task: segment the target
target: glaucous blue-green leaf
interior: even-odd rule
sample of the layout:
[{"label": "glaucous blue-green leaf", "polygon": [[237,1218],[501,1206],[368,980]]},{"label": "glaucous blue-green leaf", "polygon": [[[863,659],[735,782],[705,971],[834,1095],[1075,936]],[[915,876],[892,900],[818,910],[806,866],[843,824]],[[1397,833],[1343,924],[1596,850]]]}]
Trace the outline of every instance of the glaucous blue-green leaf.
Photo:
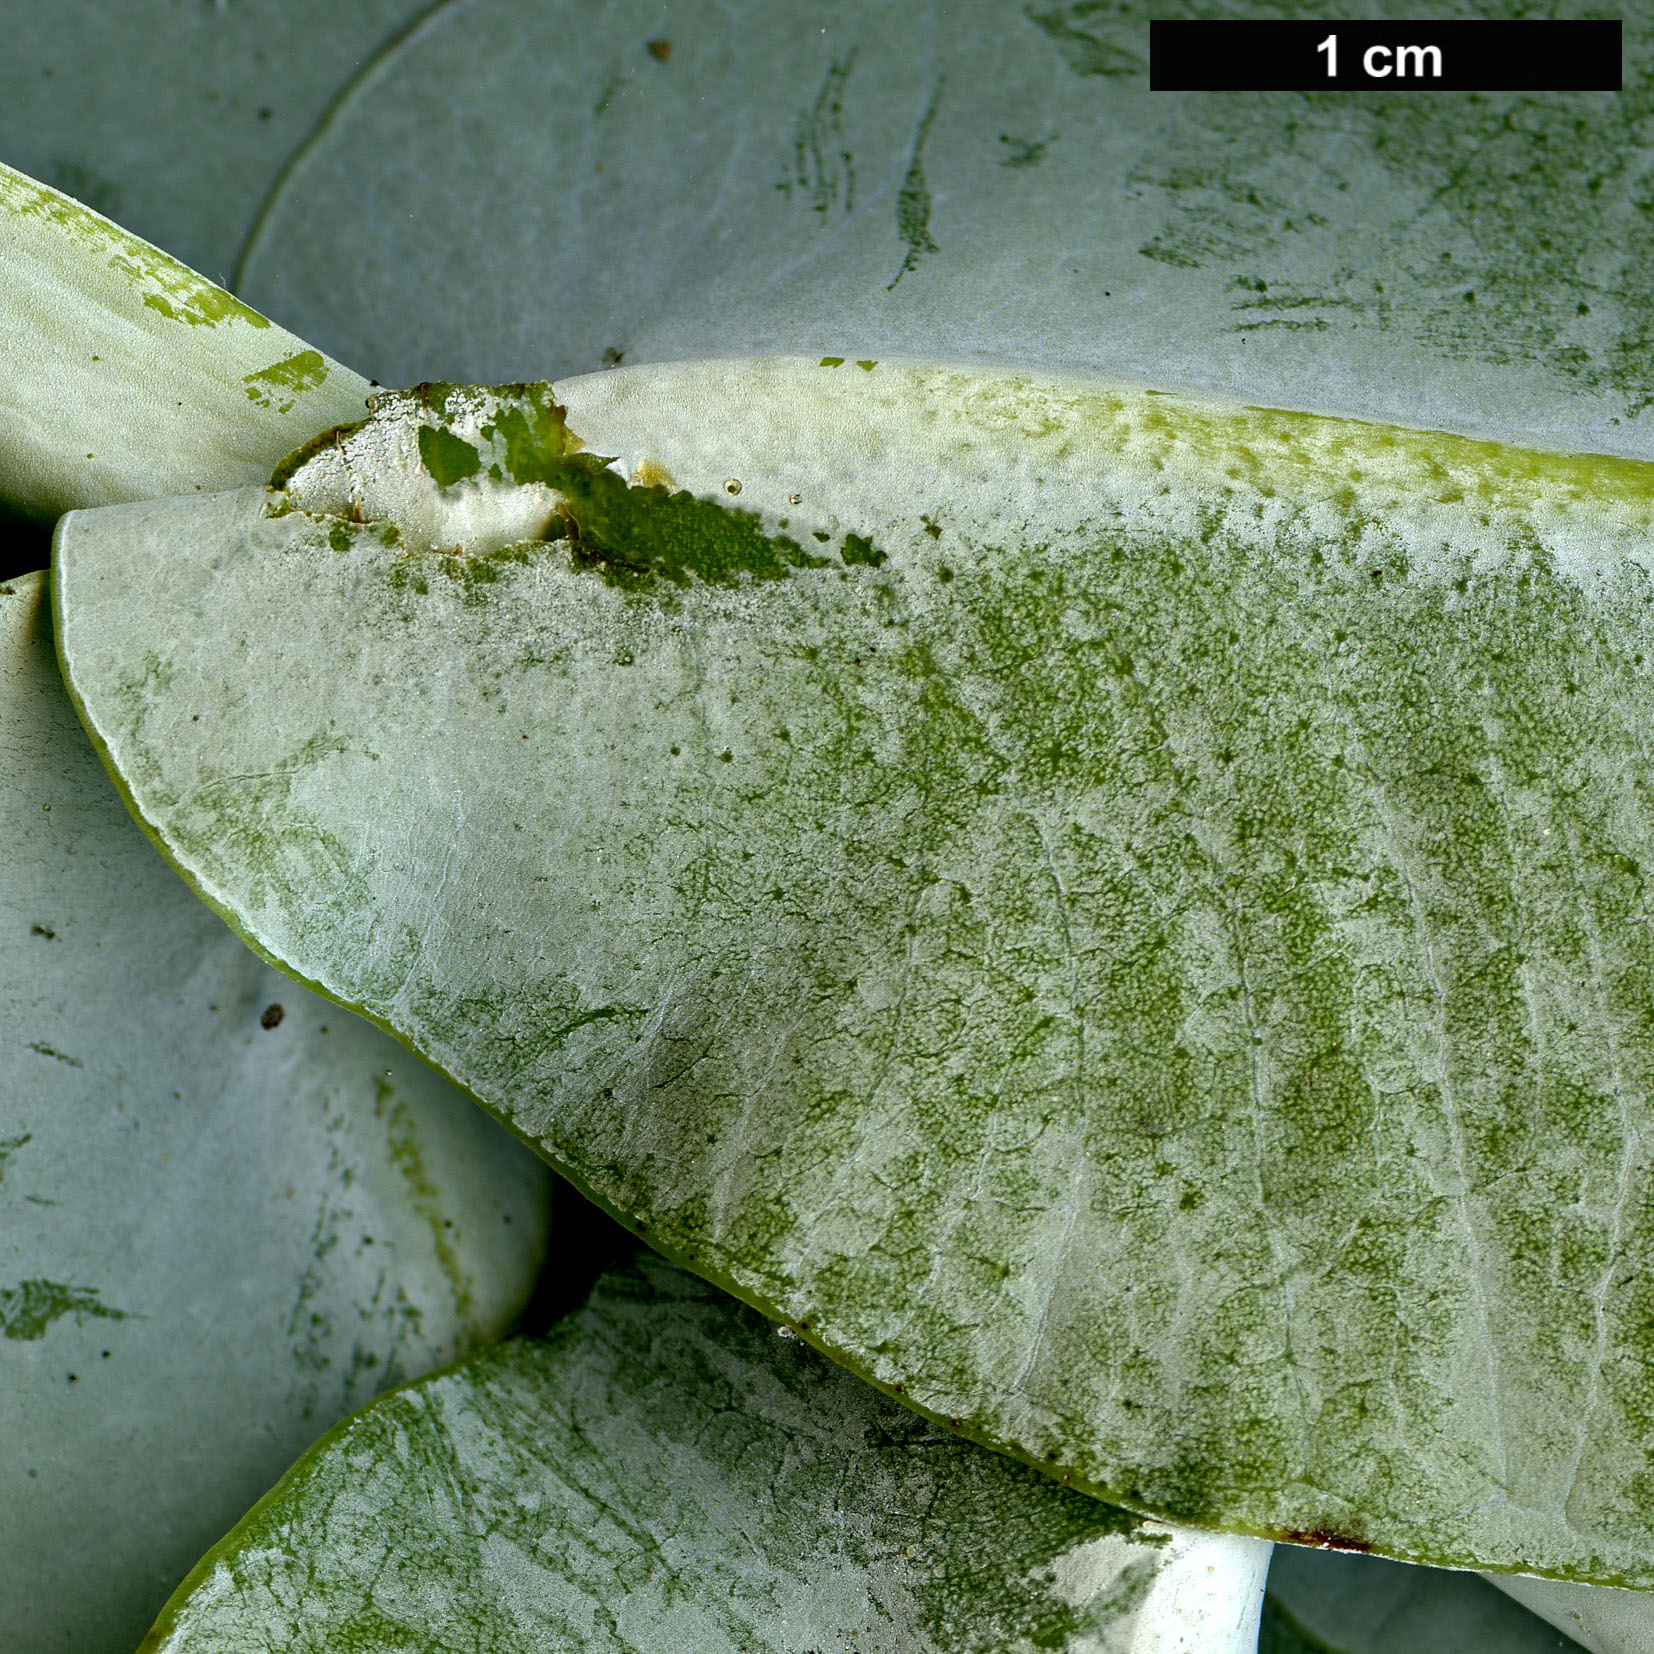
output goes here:
[{"label": "glaucous blue-green leaf", "polygon": [[39,576],[0,585],[0,1181],[0,1635],[8,1654],[130,1649],[194,1561],[323,1429],[385,1388],[449,1362],[508,1327],[534,1285],[546,1245],[550,1176],[528,1153],[389,1039],[270,970],[191,897],[127,816],[85,739],[57,675]]},{"label": "glaucous blue-green leaf", "polygon": [[513,1341],[375,1403],[326,1436],[193,1572],[143,1646],[154,1654],[274,1647],[295,1654],[368,1646],[600,1654],[790,1654],[842,1646],[879,1654],[1252,1654],[1269,1548],[1260,1541],[1159,1527],[1065,1489],[916,1417],[696,1279],[647,1254],[602,1278],[587,1306],[541,1341]]},{"label": "glaucous blue-green leaf", "polygon": [[257,481],[289,450],[322,425],[359,419],[369,385],[189,268],[69,197],[0,163],[0,231],[5,251],[4,281],[0,283],[0,349],[7,366],[0,384],[0,509],[48,522],[68,509],[238,486]]},{"label": "glaucous blue-green leaf", "polygon": [[[763,0],[618,0],[599,9],[562,0],[469,0],[442,8],[362,76],[287,174],[242,266],[245,295],[329,350],[387,381],[559,377],[606,364],[767,352],[904,354],[1089,371],[1236,397],[1573,448],[1648,454],[1654,258],[1642,158],[1654,144],[1654,15],[1626,7],[1623,93],[1169,93],[1148,88],[1150,17],[1234,17],[1232,0],[824,0],[778,7]],[[1520,0],[1442,0],[1431,17],[1527,16]],[[1361,15],[1417,18],[1415,0],[1384,0]],[[1301,5],[1249,5],[1247,16],[1325,15]],[[337,257],[341,212],[352,226],[348,280]],[[1571,3],[1545,15],[1595,15]]]},{"label": "glaucous blue-green leaf", "polygon": [[71,515],[56,539],[61,654],[87,726],[168,856],[261,950],[399,1033],[648,1237],[925,1411],[1114,1501],[1180,1521],[1599,1583],[1654,1583],[1649,1353],[1647,730],[1654,474],[1641,465],[1067,381],[829,357],[620,370],[564,384],[567,423],[543,386],[387,395],[370,425],[283,468],[284,489]]},{"label": "glaucous blue-green leaf", "polygon": [[28,0],[0,0],[0,25],[7,50],[0,57],[0,159],[72,195],[225,285],[251,225],[287,161],[367,58],[429,8],[429,0],[354,0],[348,7],[323,0],[251,0],[182,4],[174,0],[59,0],[45,7]]},{"label": "glaucous blue-green leaf", "polygon": [[1591,1654],[1647,1654],[1654,1649],[1654,1600],[1648,1593],[1582,1585],[1571,1582],[1518,1575],[1491,1576],[1500,1589],[1572,1637]]},{"label": "glaucous blue-green leaf", "polygon": [[[1581,1646],[1471,1573],[1407,1565],[1378,1558],[1312,1552],[1297,1546],[1277,1546],[1272,1557],[1257,1654],[1577,1654]],[[1594,1597],[1629,1595],[1605,1587],[1564,1587]]]}]

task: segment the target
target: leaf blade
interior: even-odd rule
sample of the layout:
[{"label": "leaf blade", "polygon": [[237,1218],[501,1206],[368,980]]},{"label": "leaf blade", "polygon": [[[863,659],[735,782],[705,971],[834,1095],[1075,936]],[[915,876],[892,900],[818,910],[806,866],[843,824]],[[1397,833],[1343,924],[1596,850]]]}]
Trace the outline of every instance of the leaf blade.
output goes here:
[{"label": "leaf blade", "polygon": [[[418,538],[449,492],[411,459],[422,420],[496,445],[524,390],[391,399],[360,439],[380,460],[353,483],[352,438],[315,461],[329,488],[412,489],[406,545],[385,531],[259,497],[70,519],[59,538],[64,657],[85,716],[172,856],[260,945],[408,1039],[651,1238],[922,1408],[1107,1497],[1184,1521],[1609,1583],[1652,1578],[1643,1485],[1640,1151],[1639,707],[1648,467],[1019,375],[880,363],[866,371],[785,360],[617,371],[563,387],[582,450],[546,448],[511,501],[574,534],[463,555]],[[182,694],[143,663],[216,630],[231,665],[191,657]],[[589,454],[619,454],[641,530],[587,496],[624,487]],[[458,523],[493,511],[481,445],[478,474],[452,485]],[[645,529],[671,519],[680,552],[662,559]],[[297,607],[317,629],[299,645],[280,619]],[[180,534],[212,553],[178,566]]]},{"label": "leaf blade", "polygon": [[0,584],[0,827],[8,847],[0,881],[0,1421],[9,1471],[0,1487],[0,1597],[8,1636],[21,1647],[134,1646],[175,1581],[317,1433],[382,1388],[442,1364],[507,1329],[535,1285],[550,1223],[549,1173],[391,1042],[259,963],[182,889],[115,800],[61,689],[40,576]]},{"label": "leaf blade", "polygon": [[524,1648],[767,1650],[787,1654],[853,1635],[868,1649],[995,1651],[1036,1647],[1111,1654],[1167,1649],[1245,1650],[1253,1644],[1267,1548],[1256,1542],[1148,1528],[934,1430],[678,1270],[648,1256],[603,1278],[588,1305],[541,1342],[510,1344],[376,1404],[330,1434],[197,1569],[142,1646],[157,1653],[275,1639],[296,1650],[328,1647],[373,1623],[426,1645]]},{"label": "leaf blade", "polygon": [[315,351],[186,266],[54,189],[0,164],[0,219],[8,241],[8,278],[0,297],[0,344],[15,367],[5,382],[0,443],[0,502],[20,514],[46,523],[72,508],[249,485],[266,479],[278,461],[320,426],[358,418],[369,388],[366,380]]}]

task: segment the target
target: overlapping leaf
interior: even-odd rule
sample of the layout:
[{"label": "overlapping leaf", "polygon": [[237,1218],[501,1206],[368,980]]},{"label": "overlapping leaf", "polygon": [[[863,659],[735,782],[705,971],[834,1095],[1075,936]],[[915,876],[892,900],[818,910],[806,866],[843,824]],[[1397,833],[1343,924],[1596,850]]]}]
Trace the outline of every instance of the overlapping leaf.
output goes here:
[{"label": "overlapping leaf", "polygon": [[536,1654],[578,1647],[594,1654],[790,1654],[842,1644],[877,1654],[1010,1654],[1038,1649],[1080,1654],[1248,1654],[1255,1644],[1266,1545],[1144,1524],[931,1427],[685,1273],[647,1255],[604,1278],[589,1304],[542,1342],[512,1342],[375,1404],[323,1440],[199,1567],[143,1645],[154,1654],[265,1647],[301,1654],[367,1643]]},{"label": "overlapping leaf", "polygon": [[54,189],[0,164],[0,230],[6,257],[0,292],[0,347],[11,365],[0,387],[0,510],[46,522],[75,507],[203,491],[256,481],[287,451],[318,428],[359,417],[368,386],[365,379],[325,357],[180,262]]},{"label": "overlapping leaf", "polygon": [[[1315,1554],[1282,1545],[1273,1557],[1257,1654],[1467,1654],[1473,1650],[1497,1654],[1577,1654],[1580,1646],[1472,1574],[1410,1566],[1374,1558]],[[1623,1595],[1600,1588],[1574,1588],[1593,1597]]]},{"label": "overlapping leaf", "polygon": [[[1654,30],[1638,8],[1626,9],[1623,93],[1168,93],[1149,89],[1149,18],[1236,16],[1229,0],[819,0],[779,7],[762,0],[617,0],[597,10],[565,0],[453,0],[364,75],[290,171],[247,253],[242,291],[310,339],[386,381],[552,379],[605,365],[764,352],[896,354],[1085,370],[1160,385],[1575,449],[1650,452],[1648,372],[1654,273],[1642,161],[1654,142]],[[1521,0],[1441,0],[1431,17],[1530,16]],[[340,279],[336,228],[344,211],[352,223],[349,280]],[[1251,17],[1325,14],[1303,3],[1247,6]],[[1417,18],[1413,0],[1382,0],[1361,15]],[[1571,3],[1545,15],[1596,15]]]},{"label": "overlapping leaf", "polygon": [[127,817],[77,724],[56,672],[39,578],[0,584],[0,819],[7,851],[0,875],[0,1538],[0,1640],[9,1652],[132,1647],[191,1564],[322,1429],[384,1388],[443,1364],[506,1328],[533,1287],[545,1249],[549,1192],[543,1167],[391,1041],[262,965],[186,892]]}]

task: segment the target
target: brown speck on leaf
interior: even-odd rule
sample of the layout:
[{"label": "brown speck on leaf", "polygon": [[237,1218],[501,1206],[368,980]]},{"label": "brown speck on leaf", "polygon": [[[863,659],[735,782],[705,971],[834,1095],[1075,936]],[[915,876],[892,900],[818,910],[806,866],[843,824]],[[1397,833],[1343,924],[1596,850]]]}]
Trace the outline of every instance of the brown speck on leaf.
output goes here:
[{"label": "brown speck on leaf", "polygon": [[31,926],[31,934],[50,941],[56,938],[56,933],[53,928],[36,923]]},{"label": "brown speck on leaf", "polygon": [[1366,1541],[1317,1529],[1286,1531],[1279,1536],[1282,1542],[1333,1550],[1363,1553],[1370,1552],[1373,1547]]},{"label": "brown speck on leaf", "polygon": [[265,1009],[260,1018],[260,1026],[266,1030],[272,1030],[280,1025],[284,1017],[284,1008],[278,1003],[272,1003]]},{"label": "brown speck on leaf", "polygon": [[650,54],[663,64],[669,61],[672,53],[672,46],[670,41],[663,38],[649,41],[645,45]]}]

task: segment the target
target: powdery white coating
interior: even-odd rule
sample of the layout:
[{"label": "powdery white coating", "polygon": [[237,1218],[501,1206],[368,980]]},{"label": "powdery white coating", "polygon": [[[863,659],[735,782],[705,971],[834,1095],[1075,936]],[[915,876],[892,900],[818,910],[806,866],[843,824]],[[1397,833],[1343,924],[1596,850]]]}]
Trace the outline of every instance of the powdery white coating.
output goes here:
[{"label": "powdery white coating", "polygon": [[576,1646],[593,1654],[790,1654],[845,1645],[868,1654],[1241,1654],[1254,1649],[1267,1543],[1144,1525],[930,1426],[686,1273],[647,1255],[600,1281],[589,1304],[541,1342],[509,1344],[371,1407],[332,1433],[207,1557],[158,1622],[145,1654],[204,1654],[207,1649],[278,1646],[292,1654],[334,1649],[365,1629],[393,1625],[419,1645],[501,1654],[553,1654]]},{"label": "powdery white coating", "polygon": [[[438,406],[421,393],[384,392],[368,402],[374,416],[308,458],[286,482],[287,501],[297,510],[355,521],[393,522],[410,550],[459,551],[481,556],[513,544],[546,536],[558,499],[543,483],[518,484],[481,468],[479,450],[494,451],[493,432],[483,434],[496,400],[471,387],[457,387],[445,392]],[[472,472],[446,486],[435,478],[419,452],[419,433],[439,431],[471,448]]]},{"label": "powdery white coating", "polygon": [[4,236],[5,280],[0,285],[0,357],[8,366],[0,390],[0,502],[47,523],[66,510],[248,485],[265,481],[280,459],[323,426],[361,418],[368,381],[323,356],[187,267],[65,195],[0,164],[0,236]]},{"label": "powdery white coating", "polygon": [[1203,1654],[1220,1649],[1255,1650],[1271,1546],[1267,1543],[1147,1522],[1141,1531],[1161,1538],[1161,1548],[1149,1558],[1111,1536],[1083,1542],[1054,1559],[1050,1570],[1053,1593],[1074,1607],[1113,1600],[1123,1608],[1119,1620],[1104,1632],[1084,1635],[1076,1642],[1074,1654]]},{"label": "powdery white coating", "polygon": [[[1574,579],[1586,580],[1629,559],[1653,567],[1654,498],[1644,466],[1605,456],[1547,469],[1548,454],[1448,435],[1027,372],[910,363],[769,358],[664,364],[644,370],[591,374],[557,383],[570,427],[592,451],[664,468],[678,488],[716,498],[738,481],[738,505],[765,518],[871,533],[891,521],[898,502],[909,507],[932,497],[950,539],[1017,527],[1061,540],[1113,510],[1137,530],[1196,537],[1216,521],[1267,542],[1276,532],[1325,539],[1376,558],[1399,553],[1419,578],[1465,562],[1473,571],[1494,567],[1508,554],[1514,511]],[[790,405],[795,434],[777,437],[777,408]]]},{"label": "powdery white coating", "polygon": [[1114,1498],[1177,1520],[1604,1582],[1654,1579],[1649,1519],[1650,1002],[1654,981],[1640,882],[1654,855],[1646,763],[1654,472],[1648,466],[1035,377],[903,364],[782,360],[638,369],[562,387],[574,431],[636,476],[671,474],[682,496],[559,472],[579,539],[462,557],[403,554],[376,529],[268,517],[262,493],[70,518],[58,541],[65,658],[87,720],[174,859],[261,946],[405,1035],[640,1229],[922,1408]]},{"label": "powdery white coating", "polygon": [[551,1189],[547,1170],[397,1044],[263,964],[187,891],[131,821],[78,724],[56,668],[41,576],[0,584],[0,1163],[0,1622],[7,1651],[132,1647],[191,1563],[323,1429],[382,1390],[454,1359],[504,1330],[531,1292],[546,1249]]}]

